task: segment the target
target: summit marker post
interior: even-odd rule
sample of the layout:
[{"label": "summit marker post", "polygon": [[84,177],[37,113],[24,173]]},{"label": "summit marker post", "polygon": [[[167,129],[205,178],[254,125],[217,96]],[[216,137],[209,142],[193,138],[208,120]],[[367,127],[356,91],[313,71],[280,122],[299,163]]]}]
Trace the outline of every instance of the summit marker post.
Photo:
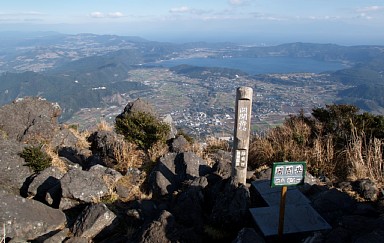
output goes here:
[{"label": "summit marker post", "polygon": [[236,93],[235,119],[234,130],[234,139],[232,157],[232,177],[239,183],[246,184],[247,164],[248,160],[249,142],[251,123],[252,99],[253,92],[252,88],[248,87],[238,87]]}]

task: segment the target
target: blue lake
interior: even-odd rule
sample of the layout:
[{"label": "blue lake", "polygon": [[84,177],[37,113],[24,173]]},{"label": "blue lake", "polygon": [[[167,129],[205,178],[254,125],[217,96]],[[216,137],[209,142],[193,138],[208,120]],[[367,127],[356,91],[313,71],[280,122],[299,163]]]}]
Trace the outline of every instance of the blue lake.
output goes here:
[{"label": "blue lake", "polygon": [[238,69],[251,75],[271,73],[285,73],[302,72],[319,73],[327,71],[334,71],[346,68],[346,66],[339,62],[318,61],[313,59],[305,58],[281,57],[260,57],[256,58],[224,58],[220,59],[216,58],[200,58],[178,59],[168,60],[155,63],[151,63],[146,65],[157,66],[172,67],[183,64],[204,67],[217,67]]}]

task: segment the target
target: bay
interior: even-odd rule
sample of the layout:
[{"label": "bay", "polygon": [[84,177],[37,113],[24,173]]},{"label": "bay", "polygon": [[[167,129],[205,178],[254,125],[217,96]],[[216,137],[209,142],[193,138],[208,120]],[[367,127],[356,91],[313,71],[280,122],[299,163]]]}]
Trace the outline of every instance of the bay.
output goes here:
[{"label": "bay", "polygon": [[184,64],[202,67],[216,67],[238,69],[251,75],[273,73],[295,73],[300,72],[319,73],[329,71],[334,71],[346,68],[347,66],[340,62],[322,61],[306,58],[284,57],[258,57],[256,58],[196,58],[178,59],[166,60],[154,63],[146,64],[151,66],[156,65],[154,66],[172,67]]}]

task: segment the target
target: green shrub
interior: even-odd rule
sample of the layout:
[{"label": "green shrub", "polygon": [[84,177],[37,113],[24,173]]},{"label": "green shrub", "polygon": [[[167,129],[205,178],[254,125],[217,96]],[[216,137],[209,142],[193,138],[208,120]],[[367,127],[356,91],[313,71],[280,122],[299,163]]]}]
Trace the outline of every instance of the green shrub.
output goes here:
[{"label": "green shrub", "polygon": [[20,152],[20,157],[24,158],[24,159],[26,163],[25,165],[29,167],[36,173],[37,173],[51,166],[52,159],[46,152],[42,151],[42,145],[38,146],[33,146],[25,147],[21,153]]},{"label": "green shrub", "polygon": [[165,143],[168,135],[170,131],[170,126],[167,124],[159,120],[154,116],[148,113],[140,112],[133,112],[131,113],[126,113],[116,118],[115,128],[117,133],[124,135],[125,139],[138,145],[140,148],[148,150],[155,144],[160,141]]}]

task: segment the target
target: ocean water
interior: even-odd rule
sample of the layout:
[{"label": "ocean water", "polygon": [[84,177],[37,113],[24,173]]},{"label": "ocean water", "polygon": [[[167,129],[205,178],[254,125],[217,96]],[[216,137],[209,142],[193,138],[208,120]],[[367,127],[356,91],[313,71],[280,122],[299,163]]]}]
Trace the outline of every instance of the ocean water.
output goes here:
[{"label": "ocean water", "polygon": [[327,71],[334,71],[346,68],[346,66],[339,62],[320,61],[308,58],[280,57],[259,57],[255,58],[199,58],[179,59],[167,60],[150,64],[152,67],[153,65],[167,67],[172,67],[183,64],[204,67],[217,67],[238,69],[251,75],[271,73],[285,73],[302,72],[319,73]]}]

